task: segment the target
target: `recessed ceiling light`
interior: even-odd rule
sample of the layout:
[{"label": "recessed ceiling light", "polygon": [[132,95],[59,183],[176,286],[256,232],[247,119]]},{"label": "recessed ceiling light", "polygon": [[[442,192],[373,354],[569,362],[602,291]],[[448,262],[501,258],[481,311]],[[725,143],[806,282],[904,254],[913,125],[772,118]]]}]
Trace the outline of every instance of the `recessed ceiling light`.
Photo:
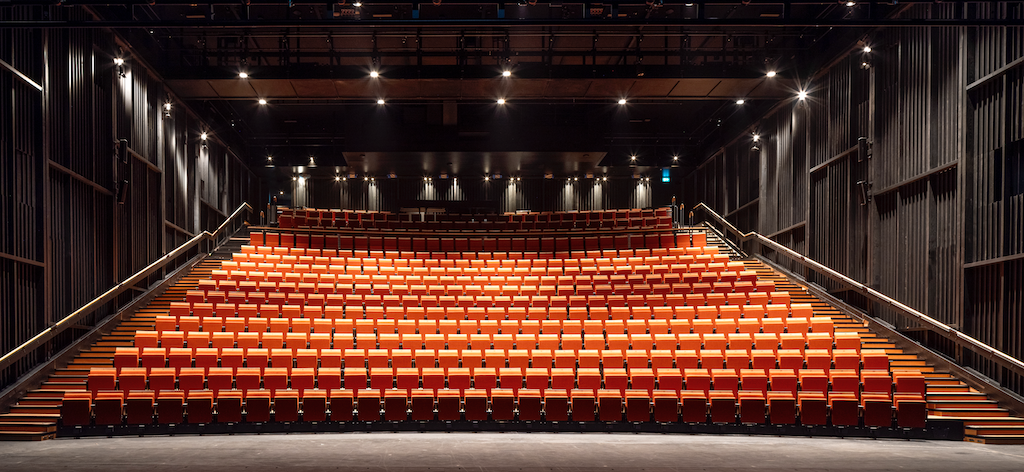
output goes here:
[{"label": "recessed ceiling light", "polygon": [[335,179],[336,183],[338,180],[339,182],[341,178],[339,177],[341,176],[336,176]]},{"label": "recessed ceiling light", "polygon": [[631,155],[630,158],[632,160],[636,160],[637,158],[637,156],[635,155]]},{"label": "recessed ceiling light", "polygon": [[845,5],[848,7],[852,7],[856,5],[856,2],[854,1],[847,1]]},{"label": "recessed ceiling light", "polygon": [[754,142],[758,142],[760,138],[759,134],[754,134],[752,135],[752,139]]},{"label": "recessed ceiling light", "polygon": [[618,102],[619,105],[625,105],[627,102],[627,100],[625,99],[619,99]]},{"label": "recessed ceiling light", "polygon": [[259,99],[258,102],[261,105],[265,105],[267,104],[267,100],[265,99]]},{"label": "recessed ceiling light", "polygon": [[805,91],[800,91],[799,90],[798,95],[797,99],[802,101],[806,99],[807,97],[807,92]]},{"label": "recessed ceiling light", "polygon": [[870,53],[871,51],[871,47],[866,45],[865,47],[864,45],[863,52],[866,53]]},{"label": "recessed ceiling light", "polygon": [[358,8],[362,6],[361,2],[356,2],[352,5],[357,8]]},{"label": "recessed ceiling light", "polygon": [[501,98],[497,100],[497,104],[502,105],[504,105],[506,103],[505,99]]},{"label": "recessed ceiling light", "polygon": [[736,99],[736,104],[739,105],[743,105],[745,102],[745,100],[743,99],[738,99],[737,101]]},{"label": "recessed ceiling light", "polygon": [[117,57],[113,59],[113,61],[117,66],[121,66],[125,63],[124,62],[123,58]]},{"label": "recessed ceiling light", "polygon": [[378,99],[376,103],[379,105],[381,105],[385,104],[385,100],[383,99]]},{"label": "recessed ceiling light", "polygon": [[238,77],[242,79],[245,79],[249,77],[249,75],[245,72],[239,72]]},{"label": "recessed ceiling light", "polygon": [[776,71],[773,70],[766,72],[766,76],[769,78],[775,77],[777,75]]},{"label": "recessed ceiling light", "polygon": [[511,75],[511,71],[509,70],[505,70],[502,72],[502,76],[505,77],[510,77]]},{"label": "recessed ceiling light", "polygon": [[170,102],[166,102],[164,106],[165,110],[169,111],[170,110],[171,110],[172,105]]},{"label": "recessed ceiling light", "polygon": [[370,77],[373,78],[378,78],[379,76],[379,72],[375,70],[374,70],[370,72]]},{"label": "recessed ceiling light", "polygon": [[202,132],[200,136],[201,140],[205,141],[206,140],[207,140],[208,135],[206,132]]},{"label": "recessed ceiling light", "polygon": [[280,191],[279,194],[282,195],[285,193],[282,191]]},{"label": "recessed ceiling light", "polygon": [[679,156],[678,155],[674,155],[672,158],[673,161],[675,161],[679,159]]}]

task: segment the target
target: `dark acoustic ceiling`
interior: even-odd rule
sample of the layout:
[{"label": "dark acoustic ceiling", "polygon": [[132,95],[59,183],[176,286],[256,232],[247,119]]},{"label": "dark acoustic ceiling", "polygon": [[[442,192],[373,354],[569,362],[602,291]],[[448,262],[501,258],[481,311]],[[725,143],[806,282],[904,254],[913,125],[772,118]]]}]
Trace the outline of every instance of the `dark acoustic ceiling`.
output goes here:
[{"label": "dark acoustic ceiling", "polygon": [[534,173],[567,171],[599,165],[628,172],[630,154],[643,156],[649,166],[693,166],[724,138],[782,100],[792,100],[814,71],[833,58],[854,48],[872,26],[883,26],[901,6],[878,2],[713,2],[665,3],[661,1],[549,2],[493,3],[468,1],[410,2],[380,1],[319,2],[247,0],[205,2],[150,0],[96,2],[65,0],[59,4],[83,12],[51,24],[73,28],[108,27],[117,29],[131,46],[131,57],[143,60],[165,80],[175,100],[185,101],[209,120],[210,131],[238,136],[232,149],[243,148],[251,165],[261,168],[305,166],[313,156],[323,169],[406,173],[441,172],[451,165],[477,171],[510,172],[525,166]]}]

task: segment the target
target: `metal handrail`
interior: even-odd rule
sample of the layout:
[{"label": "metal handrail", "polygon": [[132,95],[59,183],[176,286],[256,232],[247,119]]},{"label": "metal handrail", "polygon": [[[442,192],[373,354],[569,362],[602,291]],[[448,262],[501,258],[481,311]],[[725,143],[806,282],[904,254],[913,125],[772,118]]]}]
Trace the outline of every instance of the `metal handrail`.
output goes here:
[{"label": "metal handrail", "polygon": [[904,315],[917,321],[927,328],[960,345],[977,353],[985,355],[991,360],[1019,374],[1024,376],[1024,362],[1005,353],[960,331],[873,289],[754,231],[743,233],[704,203],[699,203],[692,210],[704,210],[708,215],[738,237],[740,241],[755,240],[759,243],[769,247],[806,267],[810,268],[852,288],[874,301],[887,305]]},{"label": "metal handrail", "polygon": [[252,212],[252,207],[247,203],[243,203],[212,233],[203,231],[108,290],[36,335],[0,358],[0,370],[6,368],[77,322],[83,317],[120,294],[182,254],[204,241],[214,240],[241,211],[245,210]]}]

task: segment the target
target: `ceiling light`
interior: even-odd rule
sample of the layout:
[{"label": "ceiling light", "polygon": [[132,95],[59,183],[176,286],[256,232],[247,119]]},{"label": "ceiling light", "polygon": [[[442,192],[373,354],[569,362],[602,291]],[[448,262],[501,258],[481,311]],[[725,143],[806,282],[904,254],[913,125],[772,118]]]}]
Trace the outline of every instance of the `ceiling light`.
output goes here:
[{"label": "ceiling light", "polygon": [[484,179],[485,182],[490,180],[490,177],[489,176],[485,176]]},{"label": "ceiling light", "polygon": [[246,79],[250,76],[246,73],[248,72],[239,72],[238,77],[242,79]]},{"label": "ceiling light", "polygon": [[674,155],[672,158],[673,161],[677,161],[679,158],[679,156],[678,155]]},{"label": "ceiling light", "polygon": [[206,140],[207,140],[208,135],[206,132],[202,132],[200,136],[201,140],[205,141]]},{"label": "ceiling light", "polygon": [[854,1],[847,1],[845,5],[848,7],[852,7],[856,5],[856,2]]},{"label": "ceiling light", "polygon": [[164,106],[165,110],[170,111],[172,106],[173,105],[169,102],[166,102]]},{"label": "ceiling light", "polygon": [[501,98],[497,100],[497,104],[502,105],[504,105],[506,103],[505,99]]},{"label": "ceiling light", "polygon": [[578,181],[578,177],[573,177],[573,181],[576,182],[574,181]]},{"label": "ceiling light", "polygon": [[378,78],[379,76],[379,72],[375,70],[372,70],[370,73],[370,77],[373,78]]},{"label": "ceiling light", "polygon": [[267,157],[267,161],[270,162],[272,162],[273,157],[268,155]]},{"label": "ceiling light", "polygon": [[870,53],[871,51],[871,47],[866,45],[865,45],[863,49],[863,52],[866,53]]},{"label": "ceiling light", "polygon": [[356,2],[352,5],[357,8],[358,8],[362,6],[361,2]]},{"label": "ceiling light", "polygon": [[618,102],[619,105],[625,105],[627,102],[627,100],[625,99],[619,99]]},{"label": "ceiling light", "polygon": [[342,181],[347,181],[347,177],[342,177]]},{"label": "ceiling light", "polygon": [[757,134],[753,134],[752,136],[752,140],[755,142],[758,142],[760,138],[761,137]]},{"label": "ceiling light", "polygon": [[336,176],[335,179],[336,182],[341,180],[341,177],[340,176]]},{"label": "ceiling light", "polygon": [[630,160],[636,160],[637,158],[637,156],[635,155],[631,155],[630,158]]},{"label": "ceiling light", "polygon": [[425,182],[429,179],[427,177],[423,177],[423,181]]},{"label": "ceiling light", "polygon": [[285,193],[282,191],[280,191],[279,194],[282,195]]},{"label": "ceiling light", "polygon": [[502,72],[502,76],[505,77],[510,77],[511,75],[511,71],[509,70],[505,70]]},{"label": "ceiling light", "polygon": [[123,58],[117,57],[116,56],[113,60],[114,64],[118,66],[120,66],[124,65],[124,61]]},{"label": "ceiling light", "polygon": [[607,176],[603,176],[605,177],[602,177],[602,181],[607,181]]},{"label": "ceiling light", "polygon": [[368,181],[369,179],[369,177],[368,176],[364,176],[364,181]]},{"label": "ceiling light", "polygon": [[383,99],[378,99],[376,103],[379,105],[381,105],[385,104],[385,100]]},{"label": "ceiling light", "polygon": [[267,104],[267,100],[262,98],[258,100],[258,103],[261,105],[265,105]]},{"label": "ceiling light", "polygon": [[766,76],[769,78],[775,77],[777,73],[773,70],[767,72]]},{"label": "ceiling light", "polygon": [[736,104],[739,105],[743,105],[745,102],[745,100],[743,99],[738,99],[737,101],[736,99]]},{"label": "ceiling light", "polygon": [[799,91],[798,94],[798,100],[802,101],[806,99],[807,97],[807,92],[805,91]]},{"label": "ceiling light", "polygon": [[297,179],[294,175],[292,179],[294,181]]}]

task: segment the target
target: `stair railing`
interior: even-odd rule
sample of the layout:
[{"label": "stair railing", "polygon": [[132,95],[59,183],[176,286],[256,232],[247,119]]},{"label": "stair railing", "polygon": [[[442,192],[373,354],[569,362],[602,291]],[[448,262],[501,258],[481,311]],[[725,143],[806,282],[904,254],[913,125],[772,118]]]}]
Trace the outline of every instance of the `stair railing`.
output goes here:
[{"label": "stair railing", "polygon": [[164,267],[179,256],[204,243],[203,250],[208,254],[214,251],[227,240],[225,230],[230,227],[234,227],[233,223],[243,211],[250,213],[254,210],[248,203],[242,203],[220,226],[211,233],[205,230],[114,286],[76,310],[34,336],[0,358],[0,371],[13,364],[79,321],[150,275]]},{"label": "stair railing", "polygon": [[813,270],[853,289],[872,300],[890,307],[902,316],[916,321],[926,328],[959,345],[981,355],[994,362],[1020,375],[1024,375],[1024,362],[943,323],[839,272],[754,231],[743,233],[704,203],[698,203],[692,211],[702,211],[728,232],[736,236],[738,243],[752,240],[761,245],[767,247],[809,269]]}]

